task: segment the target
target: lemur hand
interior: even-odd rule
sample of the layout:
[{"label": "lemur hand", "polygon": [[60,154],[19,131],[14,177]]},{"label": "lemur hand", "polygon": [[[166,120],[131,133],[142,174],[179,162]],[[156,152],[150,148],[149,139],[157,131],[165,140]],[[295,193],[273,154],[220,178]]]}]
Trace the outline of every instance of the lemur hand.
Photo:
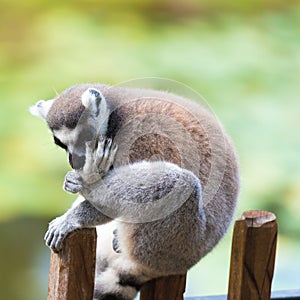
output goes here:
[{"label": "lemur hand", "polygon": [[103,137],[100,137],[98,140],[94,141],[87,142],[86,147],[86,155],[85,164],[82,170],[75,170],[68,172],[65,178],[63,189],[67,191],[73,193],[78,193],[92,185],[103,178],[109,170],[113,163],[116,153],[117,149],[117,145],[113,144],[111,139]]},{"label": "lemur hand", "polygon": [[47,231],[44,238],[45,241],[47,246],[51,248],[54,252],[59,252],[59,251],[62,247],[62,243],[66,236],[77,228],[79,227],[66,220],[66,216],[62,214],[62,216],[56,218],[52,221],[50,223]]},{"label": "lemur hand", "polygon": [[80,172],[84,180],[88,184],[93,184],[98,180],[103,178],[109,170],[113,163],[117,149],[117,145],[112,143],[112,139],[100,136],[98,140],[94,141],[87,142],[86,147],[86,157],[85,164],[83,168]]},{"label": "lemur hand", "polygon": [[63,189],[68,192],[73,193],[77,193],[81,191],[82,190],[83,182],[83,181],[80,174],[77,171],[73,170],[71,171],[70,171],[66,174],[63,186]]}]

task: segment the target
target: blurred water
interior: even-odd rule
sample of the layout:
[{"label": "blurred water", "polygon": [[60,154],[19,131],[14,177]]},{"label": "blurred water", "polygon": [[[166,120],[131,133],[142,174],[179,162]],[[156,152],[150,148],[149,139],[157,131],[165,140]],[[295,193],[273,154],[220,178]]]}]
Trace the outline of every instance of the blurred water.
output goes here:
[{"label": "blurred water", "polygon": [[1,242],[0,253],[0,281],[1,299],[14,300],[39,300],[47,298],[47,286],[49,262],[49,251],[44,244],[43,236],[46,229],[48,220],[40,218],[23,218],[0,223],[0,238]]}]

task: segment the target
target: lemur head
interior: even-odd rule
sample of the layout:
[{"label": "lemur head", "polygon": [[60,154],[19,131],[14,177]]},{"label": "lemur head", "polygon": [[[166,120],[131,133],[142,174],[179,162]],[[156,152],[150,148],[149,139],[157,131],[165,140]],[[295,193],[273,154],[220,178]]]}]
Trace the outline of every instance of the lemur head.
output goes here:
[{"label": "lemur head", "polygon": [[46,121],[53,134],[54,142],[68,153],[70,165],[75,169],[79,169],[83,167],[85,160],[86,142],[97,139],[98,136],[106,134],[108,119],[110,113],[105,99],[99,90],[92,88],[82,89],[83,86],[76,86],[67,90],[54,99],[46,101],[42,100],[37,102],[34,106],[30,107],[31,114],[39,117]]}]

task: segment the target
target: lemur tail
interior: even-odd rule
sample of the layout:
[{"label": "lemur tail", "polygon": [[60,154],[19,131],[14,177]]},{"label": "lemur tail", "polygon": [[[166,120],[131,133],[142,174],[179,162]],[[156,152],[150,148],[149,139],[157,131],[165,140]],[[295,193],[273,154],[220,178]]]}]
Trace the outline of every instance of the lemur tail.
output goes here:
[{"label": "lemur tail", "polygon": [[150,278],[147,279],[143,276],[133,275],[129,273],[121,272],[113,268],[109,267],[104,271],[100,274],[96,280],[94,296],[93,300],[133,300],[137,294],[141,287],[146,281],[150,280]]}]

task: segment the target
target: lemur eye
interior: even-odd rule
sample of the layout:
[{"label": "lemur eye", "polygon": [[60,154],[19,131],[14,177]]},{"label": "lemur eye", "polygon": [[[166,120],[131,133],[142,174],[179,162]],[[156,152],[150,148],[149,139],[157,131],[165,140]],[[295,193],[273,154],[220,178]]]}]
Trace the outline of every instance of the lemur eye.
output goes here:
[{"label": "lemur eye", "polygon": [[67,151],[68,147],[64,144],[56,137],[54,135],[54,143],[60,147]]}]

